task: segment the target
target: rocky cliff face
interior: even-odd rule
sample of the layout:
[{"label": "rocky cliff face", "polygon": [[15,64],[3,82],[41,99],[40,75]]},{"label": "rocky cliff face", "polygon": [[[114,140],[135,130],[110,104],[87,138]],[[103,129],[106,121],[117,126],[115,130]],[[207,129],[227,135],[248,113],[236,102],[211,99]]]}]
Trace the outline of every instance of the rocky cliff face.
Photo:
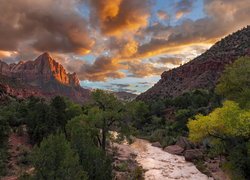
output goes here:
[{"label": "rocky cliff face", "polygon": [[[16,93],[20,96],[25,97],[29,95],[34,95],[48,97],[52,97],[58,95],[66,96],[77,102],[82,102],[86,101],[89,97],[90,92],[86,89],[83,89],[80,85],[78,77],[75,73],[67,73],[63,66],[54,60],[48,53],[41,54],[35,61],[29,61],[25,62],[21,61],[17,64],[7,64],[1,61],[0,62],[0,73],[2,78],[4,77],[9,79],[5,82],[15,81],[18,82],[19,86],[18,88],[12,85],[16,84],[14,83],[10,84],[2,83],[2,87],[4,87],[7,92],[14,96]],[[24,86],[28,86],[30,88],[25,89]],[[15,91],[19,88],[19,93]]]},{"label": "rocky cliff face", "polygon": [[75,86],[79,86],[79,80],[74,72],[74,74],[67,73],[63,66],[51,58],[49,54],[45,53],[41,55],[34,61],[29,61],[25,62],[21,61],[17,64],[11,64],[9,65],[5,63],[0,61],[0,73],[5,76],[25,81],[29,83],[29,84],[33,84],[41,86],[51,81],[59,82],[60,83],[66,85]]},{"label": "rocky cliff face", "polygon": [[193,60],[179,67],[162,73],[161,78],[153,87],[148,90],[137,97],[138,100],[148,101],[160,98],[173,97],[183,94],[184,92],[200,88],[203,89],[213,89],[216,84],[226,65],[227,65],[235,61],[238,57],[245,56],[250,56],[250,26],[247,27],[232,34],[226,37],[217,43],[204,53]]}]

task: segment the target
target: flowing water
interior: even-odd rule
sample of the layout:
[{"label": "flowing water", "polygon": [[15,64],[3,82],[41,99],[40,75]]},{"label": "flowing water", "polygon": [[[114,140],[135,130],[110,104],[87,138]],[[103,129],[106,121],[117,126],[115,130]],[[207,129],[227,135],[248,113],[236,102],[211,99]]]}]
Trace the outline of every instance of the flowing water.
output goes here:
[{"label": "flowing water", "polygon": [[176,179],[185,180],[206,180],[211,179],[213,178],[208,178],[205,174],[201,173],[195,166],[195,165],[189,162],[185,161],[184,157],[170,154],[157,147],[153,147],[148,141],[140,139],[136,139],[134,143],[130,145],[128,145],[132,150],[136,155],[137,153],[136,161],[146,170],[145,175],[145,179],[148,180],[172,180]]}]

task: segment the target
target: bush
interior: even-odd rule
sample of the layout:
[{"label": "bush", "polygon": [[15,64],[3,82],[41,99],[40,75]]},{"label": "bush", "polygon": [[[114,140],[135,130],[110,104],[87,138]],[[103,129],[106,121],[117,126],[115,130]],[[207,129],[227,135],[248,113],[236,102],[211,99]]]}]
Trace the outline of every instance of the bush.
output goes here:
[{"label": "bush", "polygon": [[55,135],[51,135],[47,138],[42,141],[39,147],[37,145],[35,148],[32,157],[32,161],[35,168],[35,179],[55,179],[66,180],[70,179],[79,180],[87,179],[86,173],[82,169],[79,163],[79,158],[77,154],[72,150],[69,143],[62,134],[57,134]]}]

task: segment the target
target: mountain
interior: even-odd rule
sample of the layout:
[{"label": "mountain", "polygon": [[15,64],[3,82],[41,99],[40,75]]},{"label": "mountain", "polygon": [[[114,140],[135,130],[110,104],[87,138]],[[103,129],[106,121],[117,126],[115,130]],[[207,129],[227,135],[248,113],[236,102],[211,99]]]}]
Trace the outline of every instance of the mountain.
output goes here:
[{"label": "mountain", "polygon": [[27,61],[25,62],[21,61],[16,64],[8,64],[0,60],[0,86],[2,91],[13,96],[21,97],[25,98],[32,95],[37,96],[46,97],[53,97],[57,95],[65,96],[76,102],[80,102],[81,103],[88,100],[90,95],[90,91],[81,87],[76,73],[67,73],[63,66],[57,62],[47,53],[43,53],[43,54],[33,61]]},{"label": "mountain", "polygon": [[113,92],[114,94],[118,99],[126,101],[131,101],[133,100],[138,96],[135,94],[123,91],[119,91],[121,92]]},{"label": "mountain", "polygon": [[161,99],[169,97],[175,97],[180,95],[188,91],[196,89],[213,89],[216,84],[226,65],[230,64],[235,61],[238,57],[245,56],[250,56],[250,26],[246,27],[224,38],[220,41],[215,44],[208,50],[204,53],[191,61],[179,67],[162,73],[161,78],[155,85],[145,92],[139,95],[136,99],[139,100],[150,101],[156,99]]}]

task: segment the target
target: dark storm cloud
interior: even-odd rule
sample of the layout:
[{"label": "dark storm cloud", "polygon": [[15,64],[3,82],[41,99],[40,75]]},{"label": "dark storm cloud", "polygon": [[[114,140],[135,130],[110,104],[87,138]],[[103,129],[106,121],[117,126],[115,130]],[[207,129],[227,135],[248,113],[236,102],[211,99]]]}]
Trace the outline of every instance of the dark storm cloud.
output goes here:
[{"label": "dark storm cloud", "polygon": [[83,54],[89,51],[93,43],[93,41],[89,38],[86,24],[87,24],[86,20],[80,15],[76,9],[77,4],[79,3],[78,0],[73,0],[69,1],[65,0],[35,0],[37,1],[29,0],[9,0],[5,1],[1,1],[0,6],[0,50],[16,51],[24,42],[39,51],[48,51],[73,52]]}]

